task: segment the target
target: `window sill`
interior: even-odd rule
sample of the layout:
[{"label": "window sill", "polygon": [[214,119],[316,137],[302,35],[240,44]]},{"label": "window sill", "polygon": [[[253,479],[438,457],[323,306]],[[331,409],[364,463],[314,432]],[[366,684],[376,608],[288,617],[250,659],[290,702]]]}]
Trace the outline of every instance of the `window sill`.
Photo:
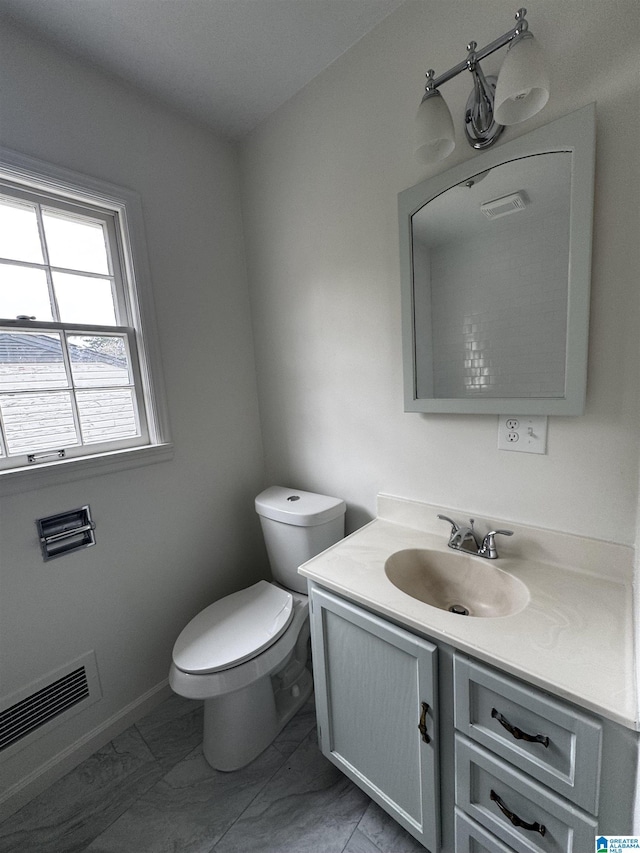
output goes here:
[{"label": "window sill", "polygon": [[112,473],[171,460],[173,456],[173,443],[160,444],[48,463],[0,472],[0,496],[9,495],[66,483],[107,473]]}]

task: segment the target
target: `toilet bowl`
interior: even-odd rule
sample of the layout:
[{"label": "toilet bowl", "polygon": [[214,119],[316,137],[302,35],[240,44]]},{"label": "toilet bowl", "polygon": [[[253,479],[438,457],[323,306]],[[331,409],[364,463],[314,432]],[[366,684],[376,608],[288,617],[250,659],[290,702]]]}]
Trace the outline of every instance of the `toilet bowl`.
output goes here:
[{"label": "toilet bowl", "polygon": [[205,758],[215,769],[229,771],[245,766],[264,750],[309,697],[314,687],[308,665],[309,625],[306,580],[296,573],[298,566],[343,537],[345,504],[340,499],[276,486],[266,490],[256,498],[256,510],[259,514],[273,578],[271,582],[261,581],[215,602],[196,615],[180,634],[173,649],[169,680],[173,691],[188,698],[204,699],[204,724],[203,747]]}]

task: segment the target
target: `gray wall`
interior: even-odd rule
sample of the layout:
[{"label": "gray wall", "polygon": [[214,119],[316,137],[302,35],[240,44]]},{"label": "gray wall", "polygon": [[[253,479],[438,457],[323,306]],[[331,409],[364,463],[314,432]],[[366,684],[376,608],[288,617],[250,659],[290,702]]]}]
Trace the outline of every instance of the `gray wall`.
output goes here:
[{"label": "gray wall", "polygon": [[[141,196],[175,455],[172,461],[0,498],[0,693],[4,698],[88,650],[95,649],[104,699],[5,763],[4,778],[9,787],[97,728],[117,724],[118,714],[167,678],[173,642],[186,622],[209,602],[266,574],[266,561],[252,499],[265,484],[243,251],[236,151],[205,131],[4,24],[0,29],[0,145],[135,190]],[[45,564],[41,559],[34,519],[89,503],[97,526],[95,547]]]},{"label": "gray wall", "polygon": [[[638,479],[639,204],[638,134],[639,96],[637,53],[640,21],[635,0],[594,4],[537,0],[528,5],[530,26],[545,51],[552,74],[552,95],[546,108],[531,121],[505,131],[503,142],[596,100],[598,124],[591,339],[587,409],[584,418],[550,418],[547,456],[497,451],[497,417],[403,414],[397,192],[475,155],[463,136],[463,111],[471,86],[470,75],[462,74],[442,87],[456,124],[457,146],[449,160],[429,167],[418,164],[412,155],[413,123],[428,67],[440,73],[465,57],[466,38],[484,45],[508,29],[515,13],[500,0],[448,3],[409,0],[254,132],[242,148],[243,199],[263,435],[269,480],[285,480],[343,496],[348,501],[352,526],[373,515],[378,490],[471,512],[630,544],[634,542]],[[485,72],[497,72],[504,52],[487,60]]]}]

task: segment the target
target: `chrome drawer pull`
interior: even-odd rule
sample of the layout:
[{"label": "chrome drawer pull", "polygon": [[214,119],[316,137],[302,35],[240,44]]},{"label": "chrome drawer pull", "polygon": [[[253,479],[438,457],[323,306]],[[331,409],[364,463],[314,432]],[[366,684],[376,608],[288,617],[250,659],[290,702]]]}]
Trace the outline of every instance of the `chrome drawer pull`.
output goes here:
[{"label": "chrome drawer pull", "polygon": [[491,710],[491,717],[497,720],[517,741],[521,739],[529,742],[539,743],[548,749],[550,741],[549,737],[538,734],[534,735],[527,734],[517,727],[513,726],[507,719],[494,708]]},{"label": "chrome drawer pull", "polygon": [[495,802],[501,811],[514,826],[527,830],[537,832],[543,837],[546,833],[546,827],[538,822],[530,823],[526,823],[519,817],[515,813],[511,812],[494,790],[490,790],[490,799]]},{"label": "chrome drawer pull", "polygon": [[423,742],[428,743],[430,742],[430,737],[427,732],[426,723],[426,717],[429,710],[429,705],[422,701],[421,706],[420,720],[419,723],[418,728],[422,738]]}]

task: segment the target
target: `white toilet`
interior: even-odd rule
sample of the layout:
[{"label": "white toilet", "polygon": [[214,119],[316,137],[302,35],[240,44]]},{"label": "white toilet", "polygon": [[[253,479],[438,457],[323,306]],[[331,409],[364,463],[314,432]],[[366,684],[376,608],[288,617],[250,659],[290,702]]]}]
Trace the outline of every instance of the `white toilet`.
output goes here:
[{"label": "white toilet", "polygon": [[174,692],[188,698],[204,699],[204,754],[210,765],[219,770],[230,771],[245,766],[265,749],[312,693],[312,675],[307,668],[309,630],[307,580],[297,573],[298,566],[344,537],[345,503],[337,498],[275,486],[267,489],[254,500],[259,515],[274,582],[262,581],[217,601],[199,613],[182,631],[174,646],[169,681]]}]

